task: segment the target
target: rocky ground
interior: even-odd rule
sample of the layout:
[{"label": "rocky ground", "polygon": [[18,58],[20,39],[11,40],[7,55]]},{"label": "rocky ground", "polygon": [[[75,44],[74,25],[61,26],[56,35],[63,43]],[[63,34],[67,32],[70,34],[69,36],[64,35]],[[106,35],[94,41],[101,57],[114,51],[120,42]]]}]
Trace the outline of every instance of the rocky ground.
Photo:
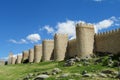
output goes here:
[{"label": "rocky ground", "polygon": [[[64,62],[60,62],[58,67],[54,68],[50,71],[46,71],[41,73],[35,73],[37,74],[30,73],[22,79],[25,80],[118,80],[120,79],[119,62],[120,61],[114,60],[113,60],[111,56],[103,56],[105,57],[100,57],[89,59],[85,58],[87,59],[81,59],[77,57],[69,59]],[[67,70],[67,67],[68,69],[70,68],[74,70]]]},{"label": "rocky ground", "polygon": [[81,59],[77,57],[72,58],[64,61],[58,62],[50,61],[52,62],[42,62],[37,64],[35,63],[29,64],[31,63],[25,64],[20,64],[12,65],[0,66],[0,80],[119,80],[120,78],[120,68],[119,64],[120,64],[119,58],[116,59],[116,58],[110,55],[111,56],[106,55],[108,56],[94,57],[90,59],[87,58]]}]

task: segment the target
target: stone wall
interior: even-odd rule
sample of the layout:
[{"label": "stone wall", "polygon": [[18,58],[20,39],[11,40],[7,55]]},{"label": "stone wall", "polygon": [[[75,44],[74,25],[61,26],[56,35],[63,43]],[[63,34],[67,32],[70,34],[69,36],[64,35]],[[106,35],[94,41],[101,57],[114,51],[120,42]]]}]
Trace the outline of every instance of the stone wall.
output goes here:
[{"label": "stone wall", "polygon": [[29,49],[29,61],[31,64],[34,60],[34,49]]},{"label": "stone wall", "polygon": [[1,66],[5,65],[5,60],[0,60],[0,66]]},{"label": "stone wall", "polygon": [[115,54],[120,53],[120,29],[115,29],[117,30],[113,30],[108,32],[100,33],[95,35],[95,52],[106,52]]},{"label": "stone wall", "polygon": [[23,63],[26,62],[24,63],[28,62],[29,55],[29,51],[23,51],[22,56],[22,61]]},{"label": "stone wall", "polygon": [[11,64],[16,64],[16,57],[12,57],[11,61],[12,59]]},{"label": "stone wall", "polygon": [[22,55],[17,55],[17,59],[16,64],[21,64],[22,60]]},{"label": "stone wall", "polygon": [[8,63],[6,64],[11,64],[12,62],[13,53],[10,53],[8,59]]},{"label": "stone wall", "polygon": [[66,34],[55,34],[54,39],[54,60],[59,61],[61,61],[65,59],[65,56],[67,51],[68,39],[68,35]]},{"label": "stone wall", "polygon": [[[54,50],[54,40],[44,40],[42,43],[43,48],[42,46],[43,54],[42,52],[43,57],[42,55],[42,61],[50,61],[52,57]],[[52,60],[53,60],[53,59],[52,58]]]},{"label": "stone wall", "polygon": [[94,30],[94,26],[89,24],[84,24],[80,23],[76,25],[76,35],[77,49],[77,55],[80,57],[88,57],[92,54],[93,54],[94,40],[94,33],[95,35]]},{"label": "stone wall", "polygon": [[66,58],[70,58],[76,56],[77,54],[77,48],[76,39],[71,39],[73,40],[69,40],[68,43],[67,51]]},{"label": "stone wall", "polygon": [[41,61],[42,55],[42,45],[38,44],[40,45],[35,45],[34,48],[34,61],[35,63],[39,63]]}]

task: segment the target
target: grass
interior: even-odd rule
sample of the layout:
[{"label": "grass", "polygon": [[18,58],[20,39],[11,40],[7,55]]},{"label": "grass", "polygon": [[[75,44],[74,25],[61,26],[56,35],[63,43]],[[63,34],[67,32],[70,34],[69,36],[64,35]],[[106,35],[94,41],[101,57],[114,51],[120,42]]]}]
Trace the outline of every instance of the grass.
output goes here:
[{"label": "grass", "polygon": [[[36,64],[38,63],[28,64],[30,63],[26,64],[20,64],[12,65],[0,66],[0,80],[17,80],[17,79],[25,77],[28,73],[41,73],[46,71],[50,71],[55,68],[56,68],[56,67],[61,69],[63,72],[64,73],[80,73],[81,75],[82,71],[87,70],[85,71],[89,72],[96,73],[106,69],[118,70],[115,68],[111,68],[104,66],[100,65],[102,64],[95,65],[91,63],[91,65],[89,66],[84,66],[78,67],[77,64],[78,64],[81,62],[76,63],[76,65],[72,66],[68,67],[63,67],[64,61],[60,61],[62,62],[43,62]],[[70,76],[65,78],[63,79],[64,78],[60,79],[57,80],[66,80],[70,79],[81,80],[79,79],[83,77],[78,76],[80,77],[76,76]],[[89,78],[85,78],[85,80],[115,80],[113,79],[105,78],[105,79],[103,78],[99,79],[101,78],[97,79]],[[53,76],[52,76],[46,80],[55,80],[55,77],[59,75],[55,75]],[[94,69],[94,72],[93,71]]]}]

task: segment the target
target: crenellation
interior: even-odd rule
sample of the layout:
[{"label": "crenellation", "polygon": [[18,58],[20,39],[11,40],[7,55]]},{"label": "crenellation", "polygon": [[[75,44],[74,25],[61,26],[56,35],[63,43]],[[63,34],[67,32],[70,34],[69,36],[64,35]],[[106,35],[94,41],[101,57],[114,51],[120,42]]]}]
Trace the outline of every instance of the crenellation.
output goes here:
[{"label": "crenellation", "polygon": [[94,34],[95,34],[94,30],[94,26],[89,24],[78,23],[80,24],[76,25],[76,36],[77,50],[77,56],[82,58],[89,57],[91,57],[89,56],[93,54],[94,42]]},{"label": "crenellation", "polygon": [[42,45],[43,45],[42,48],[42,52],[43,50],[42,55],[42,61],[50,61],[53,53],[54,47],[54,40],[43,40]]},{"label": "crenellation", "polygon": [[83,28],[81,27],[86,28],[90,28],[94,29],[94,25],[89,23],[88,24],[86,23],[79,23],[76,25],[76,28],[79,27]]},{"label": "crenellation", "polygon": [[35,45],[34,48],[34,61],[35,63],[39,63],[41,61],[42,55],[42,44],[37,44],[39,45]]},{"label": "crenellation", "polygon": [[23,51],[23,54],[20,56],[19,54],[16,59],[12,53],[9,56],[8,60],[8,64],[13,64],[18,63],[16,64],[24,63],[25,60],[29,60],[29,62],[39,63],[41,61],[51,61],[49,60],[61,61],[65,59],[66,58],[75,57],[76,55],[81,58],[88,57],[90,57],[93,53],[93,49],[95,53],[96,52],[109,52],[115,54],[116,54],[120,51],[119,46],[120,48],[120,28],[108,31],[96,33],[94,31],[94,26],[93,24],[80,23],[76,24],[76,39],[69,40],[68,38],[68,34],[64,33],[57,33],[54,35],[54,39],[46,39],[42,41],[42,44],[38,44],[34,46],[34,49],[29,49],[29,51]]}]

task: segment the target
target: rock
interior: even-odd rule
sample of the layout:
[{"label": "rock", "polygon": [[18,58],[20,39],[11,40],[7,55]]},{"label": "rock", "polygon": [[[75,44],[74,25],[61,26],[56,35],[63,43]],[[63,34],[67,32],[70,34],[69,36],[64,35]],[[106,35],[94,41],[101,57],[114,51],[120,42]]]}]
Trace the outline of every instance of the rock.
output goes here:
[{"label": "rock", "polygon": [[98,76],[104,78],[108,77],[107,76],[106,74],[102,73],[98,73]]},{"label": "rock", "polygon": [[81,64],[77,64],[77,67],[81,67],[83,65]]},{"label": "rock", "polygon": [[102,73],[107,74],[113,74],[115,72],[111,70],[103,70]]},{"label": "rock", "polygon": [[84,74],[83,77],[91,77],[93,75],[86,73],[88,74]]},{"label": "rock", "polygon": [[32,78],[34,74],[32,73],[30,73],[28,74],[29,78]]},{"label": "rock", "polygon": [[52,75],[56,75],[56,72],[52,72]]},{"label": "rock", "polygon": [[100,59],[95,60],[95,64],[98,64],[102,62],[103,58],[98,58]]},{"label": "rock", "polygon": [[65,64],[63,65],[66,66],[71,66],[75,65],[75,59],[72,58],[72,59],[67,60]]},{"label": "rock", "polygon": [[46,80],[44,79],[49,78],[49,76],[44,74],[40,74],[42,75],[38,75],[34,80]]},{"label": "rock", "polygon": [[69,76],[69,73],[65,73],[61,75],[60,78],[64,78]]},{"label": "rock", "polygon": [[42,74],[50,75],[50,73],[48,72],[43,72]]},{"label": "rock", "polygon": [[74,79],[68,79],[71,80],[76,80]]},{"label": "rock", "polygon": [[81,76],[81,74],[77,73],[73,73],[72,76]]},{"label": "rock", "polygon": [[84,61],[83,65],[85,66],[89,66],[91,64],[89,62],[85,61]]},{"label": "rock", "polygon": [[97,75],[96,74],[92,74],[92,77],[97,77]]},{"label": "rock", "polygon": [[87,71],[86,70],[82,72],[82,75],[87,74]]},{"label": "rock", "polygon": [[75,59],[76,62],[80,62],[82,60],[80,58],[76,56]]},{"label": "rock", "polygon": [[52,71],[52,72],[57,74],[61,72],[62,72],[62,70],[58,68],[54,68]]}]

